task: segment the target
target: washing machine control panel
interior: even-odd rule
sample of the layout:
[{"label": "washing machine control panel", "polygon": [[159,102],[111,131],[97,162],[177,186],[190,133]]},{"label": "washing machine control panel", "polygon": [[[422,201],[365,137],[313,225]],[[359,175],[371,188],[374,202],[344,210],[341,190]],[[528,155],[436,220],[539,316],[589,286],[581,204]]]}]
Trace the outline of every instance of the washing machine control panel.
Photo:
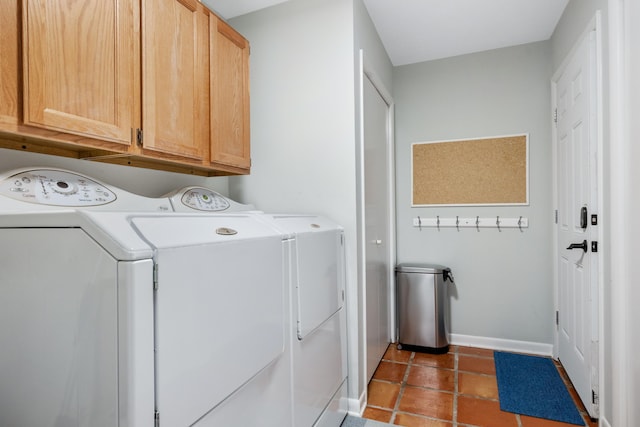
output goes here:
[{"label": "washing machine control panel", "polygon": [[181,198],[181,201],[184,205],[196,210],[205,211],[222,211],[228,209],[230,205],[229,201],[224,197],[217,193],[209,189],[198,187],[194,187],[184,192]]},{"label": "washing machine control panel", "polygon": [[84,176],[60,170],[34,170],[21,172],[6,178],[0,183],[0,194],[15,199],[33,203],[57,206],[80,207],[104,205],[116,200],[116,194],[103,185]]}]

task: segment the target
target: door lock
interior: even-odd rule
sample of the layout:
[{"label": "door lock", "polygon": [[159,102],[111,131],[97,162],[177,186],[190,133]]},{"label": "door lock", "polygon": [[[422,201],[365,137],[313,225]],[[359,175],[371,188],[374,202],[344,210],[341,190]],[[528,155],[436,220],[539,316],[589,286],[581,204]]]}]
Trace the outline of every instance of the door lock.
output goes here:
[{"label": "door lock", "polygon": [[588,216],[587,207],[582,207],[580,213],[580,228],[584,230],[587,228],[587,218]]},{"label": "door lock", "polygon": [[581,249],[585,252],[587,252],[588,246],[587,241],[585,240],[581,243],[576,243],[570,244],[567,248],[568,250],[577,249]]}]

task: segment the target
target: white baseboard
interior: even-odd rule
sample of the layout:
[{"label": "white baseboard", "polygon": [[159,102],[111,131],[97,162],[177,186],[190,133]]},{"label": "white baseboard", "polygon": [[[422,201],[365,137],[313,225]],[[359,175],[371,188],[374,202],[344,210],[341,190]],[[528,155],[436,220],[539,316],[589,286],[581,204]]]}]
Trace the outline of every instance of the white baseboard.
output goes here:
[{"label": "white baseboard", "polygon": [[607,419],[603,417],[602,417],[599,419],[599,423],[600,427],[611,427],[611,425]]},{"label": "white baseboard", "polygon": [[366,393],[363,393],[359,399],[353,398],[348,398],[348,414],[357,417],[361,417],[366,407]]},{"label": "white baseboard", "polygon": [[483,337],[455,334],[450,334],[450,342],[452,345],[467,346],[513,352],[539,355],[546,356],[552,356],[553,352],[553,344],[530,342],[487,337]]}]

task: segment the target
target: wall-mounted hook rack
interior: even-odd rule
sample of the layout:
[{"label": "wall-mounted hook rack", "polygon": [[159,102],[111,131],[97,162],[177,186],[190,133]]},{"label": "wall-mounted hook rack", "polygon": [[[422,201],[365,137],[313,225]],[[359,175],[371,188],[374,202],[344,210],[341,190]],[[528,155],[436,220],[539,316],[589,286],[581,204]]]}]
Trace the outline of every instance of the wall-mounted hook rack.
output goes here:
[{"label": "wall-mounted hook rack", "polygon": [[499,216],[489,217],[479,217],[479,216],[468,218],[458,217],[442,217],[438,216],[434,218],[420,217],[413,218],[413,226],[422,228],[431,227],[435,227],[439,230],[442,228],[454,228],[458,229],[465,228],[475,228],[479,231],[480,228],[496,228],[501,231],[508,228],[515,228],[524,231],[523,229],[529,227],[529,223],[528,218],[522,216],[516,217],[503,217]]}]

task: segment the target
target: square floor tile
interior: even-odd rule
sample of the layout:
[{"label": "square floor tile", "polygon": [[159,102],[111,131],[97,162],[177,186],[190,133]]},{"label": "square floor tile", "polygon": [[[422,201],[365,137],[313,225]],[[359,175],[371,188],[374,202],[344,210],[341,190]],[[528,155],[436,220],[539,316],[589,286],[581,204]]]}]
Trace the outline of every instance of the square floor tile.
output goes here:
[{"label": "square floor tile", "polygon": [[387,410],[376,408],[374,408],[367,406],[364,411],[362,417],[364,418],[382,422],[389,423],[391,419],[393,413],[391,410]]},{"label": "square floor tile", "polygon": [[413,363],[423,365],[450,369],[454,369],[455,358],[455,354],[451,353],[436,355],[435,354],[421,353],[416,352],[414,356]]},{"label": "square floor tile", "polygon": [[400,390],[400,384],[394,384],[377,380],[373,380],[369,383],[368,392],[368,405],[384,408],[394,409]]},{"label": "square floor tile", "polygon": [[469,395],[498,400],[498,391],[497,380],[495,376],[490,376],[468,373],[458,372],[458,392],[462,394]]},{"label": "square floor tile", "polygon": [[399,411],[423,415],[443,420],[451,421],[453,418],[453,394],[445,392],[426,389],[410,386],[406,386],[398,407]]},{"label": "square floor tile", "polygon": [[451,392],[455,391],[455,371],[426,366],[419,366],[414,364],[410,366],[407,381],[408,385],[418,386],[438,390],[450,391]]},{"label": "square floor tile", "polygon": [[465,355],[459,355],[458,364],[458,370],[491,375],[496,375],[495,364],[494,360],[492,358],[488,358]]},{"label": "square floor tile", "polygon": [[494,350],[488,349],[477,348],[473,347],[469,347],[459,346],[458,349],[458,354],[472,355],[484,357],[489,357],[493,358],[493,356]]},{"label": "square floor tile", "polygon": [[373,375],[373,379],[383,380],[397,383],[401,383],[403,380],[408,366],[407,364],[384,361],[381,361]]},{"label": "square floor tile", "polygon": [[499,406],[499,402],[495,401],[463,396],[458,396],[458,404],[457,419],[458,423],[470,424],[479,427],[518,427],[518,423],[515,414],[507,412],[501,411]]},{"label": "square floor tile", "polygon": [[408,363],[410,359],[412,352],[404,350],[398,350],[395,344],[391,343],[383,356],[383,360],[388,360],[392,361]]}]

